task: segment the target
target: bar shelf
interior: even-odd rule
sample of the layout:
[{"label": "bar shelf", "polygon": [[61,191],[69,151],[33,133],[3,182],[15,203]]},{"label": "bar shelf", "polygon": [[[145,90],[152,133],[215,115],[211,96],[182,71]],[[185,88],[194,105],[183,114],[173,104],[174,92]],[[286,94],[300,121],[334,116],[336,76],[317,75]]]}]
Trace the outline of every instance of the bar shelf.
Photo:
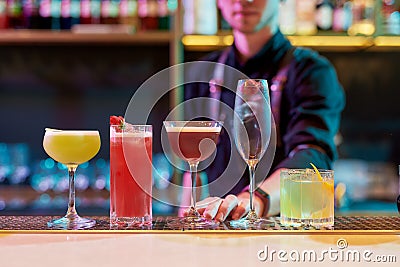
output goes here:
[{"label": "bar shelf", "polygon": [[[400,51],[400,36],[350,36],[342,34],[334,35],[333,34],[325,35],[320,34],[318,35],[303,36],[297,35],[288,35],[287,38],[291,41],[293,45],[312,48],[318,51],[331,52],[339,52],[346,51],[344,52],[364,51]],[[217,49],[221,49],[232,44],[233,40],[233,36],[228,32],[221,32],[216,35],[186,35],[182,37],[182,40],[185,50],[190,51],[211,51]]]},{"label": "bar shelf", "polygon": [[131,33],[123,33],[119,32],[115,33],[76,33],[69,31],[34,30],[2,30],[0,33],[0,45],[70,45],[83,45],[87,44],[100,45],[110,45],[114,44],[119,45],[167,45],[173,41],[174,36],[172,32],[166,31],[151,31]]}]

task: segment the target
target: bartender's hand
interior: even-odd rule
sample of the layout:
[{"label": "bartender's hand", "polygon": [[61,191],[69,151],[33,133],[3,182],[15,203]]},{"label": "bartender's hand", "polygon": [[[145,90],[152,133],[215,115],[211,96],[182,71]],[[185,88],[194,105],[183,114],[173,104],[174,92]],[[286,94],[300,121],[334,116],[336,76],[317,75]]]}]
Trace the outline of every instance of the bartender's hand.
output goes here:
[{"label": "bartender's hand", "polygon": [[[233,195],[229,195],[223,199],[216,197],[209,197],[196,203],[199,213],[210,219],[215,219],[219,221],[223,221],[229,218],[236,220],[246,216],[250,209],[249,198],[249,192],[242,192],[237,196]],[[279,214],[280,210],[280,171],[283,169],[279,169],[274,172],[265,180],[260,187],[270,194],[268,212],[267,216]],[[264,213],[264,203],[257,195],[253,195],[254,206],[257,214],[259,216]]]},{"label": "bartender's hand", "polygon": [[[196,204],[198,208],[199,213],[209,219],[214,219],[221,222],[229,218],[236,220],[241,218],[246,215],[250,209],[249,196],[249,192],[242,192],[237,196],[233,195],[229,195],[224,198],[214,197],[209,197],[197,203]],[[259,217],[262,213],[264,206],[263,201],[259,198],[253,194],[254,209]]]}]

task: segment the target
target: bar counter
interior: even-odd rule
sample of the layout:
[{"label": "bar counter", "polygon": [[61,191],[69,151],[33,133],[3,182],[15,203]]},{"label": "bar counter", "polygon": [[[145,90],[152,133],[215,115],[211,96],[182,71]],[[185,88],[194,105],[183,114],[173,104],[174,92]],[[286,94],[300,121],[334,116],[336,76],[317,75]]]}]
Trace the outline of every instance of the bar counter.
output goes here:
[{"label": "bar counter", "polygon": [[332,266],[338,264],[342,266],[398,266],[400,259],[400,216],[341,216],[335,217],[335,229],[298,229],[282,227],[279,223],[279,218],[274,218],[276,225],[267,230],[234,230],[229,228],[228,224],[221,224],[219,228],[214,230],[199,230],[169,229],[165,223],[168,217],[155,217],[151,229],[124,229],[116,230],[110,229],[108,218],[95,216],[97,223],[95,227],[89,230],[50,230],[45,223],[54,216],[0,216],[0,250],[1,266],[13,267],[18,266],[133,266],[139,265],[160,266],[267,266],[295,265],[300,266]]}]

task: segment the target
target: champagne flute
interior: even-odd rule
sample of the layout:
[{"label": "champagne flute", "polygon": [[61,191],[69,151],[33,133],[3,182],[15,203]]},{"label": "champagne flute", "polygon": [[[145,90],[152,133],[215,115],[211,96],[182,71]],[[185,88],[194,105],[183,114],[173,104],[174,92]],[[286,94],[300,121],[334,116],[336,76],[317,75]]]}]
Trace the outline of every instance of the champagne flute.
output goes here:
[{"label": "champagne flute", "polygon": [[92,227],[96,224],[95,220],[80,217],[77,212],[75,206],[75,172],[79,164],[86,162],[93,158],[98,152],[100,148],[100,137],[98,131],[65,130],[58,130],[46,128],[43,143],[44,149],[49,156],[55,160],[67,166],[69,177],[69,196],[68,209],[66,214],[64,217],[48,222],[48,227],[56,229],[84,229]]},{"label": "champagne flute", "polygon": [[268,85],[266,80],[258,79],[243,79],[238,81],[234,110],[234,123],[233,130],[235,143],[239,153],[248,166],[250,182],[249,184],[250,204],[250,210],[246,217],[241,219],[229,222],[233,228],[248,229],[264,229],[274,223],[272,221],[258,217],[255,211],[253,198],[255,187],[255,173],[256,167],[260,160],[263,156],[269,144],[271,132],[271,112],[269,102]]},{"label": "champagne flute", "polygon": [[167,131],[169,143],[173,152],[180,158],[186,161],[189,165],[192,183],[191,198],[191,206],[188,210],[186,216],[177,220],[172,220],[167,223],[171,228],[198,229],[208,229],[215,228],[219,223],[213,220],[209,220],[200,215],[196,208],[196,185],[197,169],[199,162],[205,160],[213,154],[216,148],[216,144],[222,127],[221,123],[213,121],[164,121],[164,125]]}]

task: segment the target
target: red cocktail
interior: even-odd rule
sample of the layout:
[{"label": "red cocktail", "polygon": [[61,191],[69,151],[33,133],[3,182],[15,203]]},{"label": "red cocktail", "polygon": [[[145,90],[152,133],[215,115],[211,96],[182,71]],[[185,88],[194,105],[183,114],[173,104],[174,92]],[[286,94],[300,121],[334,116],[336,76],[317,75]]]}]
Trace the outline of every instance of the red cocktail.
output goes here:
[{"label": "red cocktail", "polygon": [[110,215],[111,225],[116,226],[134,226],[151,225],[152,217],[151,192],[152,194],[152,130],[150,125],[130,125],[125,123],[123,131],[119,125],[110,125]]}]

